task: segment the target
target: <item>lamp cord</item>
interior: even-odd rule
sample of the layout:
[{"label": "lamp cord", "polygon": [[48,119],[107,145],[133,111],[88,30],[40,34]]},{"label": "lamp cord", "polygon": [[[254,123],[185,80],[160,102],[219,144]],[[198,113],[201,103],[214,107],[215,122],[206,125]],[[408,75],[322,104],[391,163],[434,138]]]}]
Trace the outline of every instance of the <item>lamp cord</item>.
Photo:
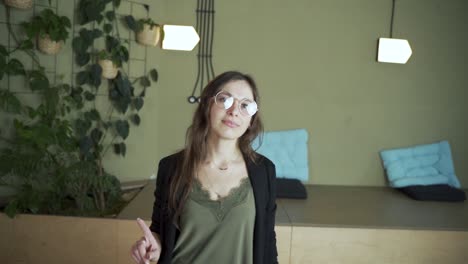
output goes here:
[{"label": "lamp cord", "polygon": [[[214,34],[214,0],[197,0],[196,18],[197,20],[196,25],[196,29],[200,36],[200,43],[198,47],[198,52],[197,57],[198,67],[196,80],[191,94],[188,98],[188,103],[194,103],[199,102],[201,93],[205,83],[205,74],[206,76],[206,84],[214,78],[214,73],[212,61],[213,36]],[[200,94],[197,98],[195,94],[198,87]]]},{"label": "lamp cord", "polygon": [[390,38],[393,38],[393,28],[394,18],[395,4],[395,0],[392,0],[392,11],[391,16],[390,31]]}]

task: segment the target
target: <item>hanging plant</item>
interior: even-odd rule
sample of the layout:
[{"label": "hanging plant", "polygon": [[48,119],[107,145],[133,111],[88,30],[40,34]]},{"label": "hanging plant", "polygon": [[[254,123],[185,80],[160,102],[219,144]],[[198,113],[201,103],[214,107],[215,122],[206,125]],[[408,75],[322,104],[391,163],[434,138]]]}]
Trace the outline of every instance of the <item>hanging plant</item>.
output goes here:
[{"label": "hanging plant", "polygon": [[78,36],[73,39],[73,50],[75,54],[75,61],[80,67],[85,65],[89,63],[91,59],[91,53],[89,50],[93,44],[95,39],[102,37],[104,31],[97,29],[89,30],[83,27],[80,31]]},{"label": "hanging plant", "polygon": [[118,68],[120,68],[124,62],[127,62],[129,58],[129,54],[127,48],[121,44],[120,40],[114,37],[108,35],[106,38],[106,50],[101,50],[98,54],[98,62],[102,69],[102,76],[107,79],[114,79],[118,72]]},{"label": "hanging plant", "polygon": [[155,22],[150,18],[140,19],[137,22],[134,17],[130,15],[124,17],[128,27],[136,33],[137,42],[143,45],[152,46],[156,46],[161,38],[161,29],[160,25]]},{"label": "hanging plant", "polygon": [[101,23],[104,18],[104,11],[108,3],[112,2],[114,7],[119,7],[121,0],[81,0],[78,5],[79,15],[79,20],[80,26],[92,22],[96,22]]},{"label": "hanging plant", "polygon": [[160,38],[161,32],[160,34],[161,31],[159,26],[154,26],[152,27],[148,24],[144,24],[143,27],[142,31],[138,32],[137,35],[137,42],[144,45],[153,46],[157,46],[158,43]]},{"label": "hanging plant", "polygon": [[121,67],[124,62],[128,62],[129,58],[129,53],[127,48],[123,45],[122,46],[121,40],[115,37],[109,35],[107,36],[106,37],[106,46],[105,50],[100,51],[98,55],[100,60],[101,59],[106,59],[111,60],[116,67]]},{"label": "hanging plant", "polygon": [[37,38],[38,49],[45,54],[52,55],[57,54],[61,49],[63,45],[63,41],[55,41],[51,40],[50,36],[46,34],[43,37],[39,36]]},{"label": "hanging plant", "polygon": [[5,0],[5,5],[16,8],[21,9],[27,9],[31,8],[33,4],[33,0]]},{"label": "hanging plant", "polygon": [[68,31],[71,27],[71,23],[69,18],[65,16],[59,16],[50,9],[44,9],[40,14],[36,16],[29,22],[24,22],[21,24],[30,40],[37,38],[38,46],[39,50],[46,54],[55,54],[59,52],[63,44],[68,37],[69,33]]},{"label": "hanging plant", "polygon": [[117,76],[118,72],[118,67],[114,63],[112,60],[112,56],[104,50],[103,50],[99,53],[99,57],[98,64],[101,66],[102,70],[102,77],[106,78],[107,79],[113,79]]}]

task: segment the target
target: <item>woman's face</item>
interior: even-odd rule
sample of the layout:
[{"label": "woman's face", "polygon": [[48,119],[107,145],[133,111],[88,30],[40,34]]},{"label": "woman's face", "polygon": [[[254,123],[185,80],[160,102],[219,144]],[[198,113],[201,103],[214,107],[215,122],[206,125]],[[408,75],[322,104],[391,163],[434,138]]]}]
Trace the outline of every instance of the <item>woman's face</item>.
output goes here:
[{"label": "woman's face", "polygon": [[221,139],[237,139],[243,135],[249,126],[252,117],[247,114],[241,112],[241,107],[245,109],[246,102],[254,102],[254,97],[251,88],[247,82],[243,80],[236,80],[226,83],[220,90],[224,94],[232,96],[233,100],[233,104],[227,109],[225,109],[224,104],[217,99],[217,105],[213,96],[210,113],[210,135],[211,137],[215,136]]}]

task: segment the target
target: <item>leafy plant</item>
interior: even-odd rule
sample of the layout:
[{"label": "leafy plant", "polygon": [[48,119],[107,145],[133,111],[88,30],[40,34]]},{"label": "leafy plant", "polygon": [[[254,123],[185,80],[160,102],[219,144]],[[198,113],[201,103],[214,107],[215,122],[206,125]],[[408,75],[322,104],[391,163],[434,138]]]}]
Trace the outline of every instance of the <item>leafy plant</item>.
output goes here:
[{"label": "leafy plant", "polygon": [[[125,141],[129,135],[132,123],[137,126],[142,122],[138,112],[143,107],[146,90],[151,84],[152,79],[155,83],[158,79],[157,69],[151,69],[149,73],[131,80],[122,68],[116,78],[108,81],[108,95],[113,107],[107,116],[84,115],[76,121],[77,130],[81,131],[79,136],[81,155],[89,159],[94,159],[98,163],[102,164],[102,159],[111,145],[115,153],[122,156],[126,156],[126,146]],[[119,3],[115,1],[101,0],[97,1],[84,1],[80,2],[79,16],[84,18],[80,23],[94,23],[94,30],[82,29],[79,34],[73,41],[73,49],[75,53],[75,59],[77,64],[86,68],[77,74],[77,84],[82,86],[91,103],[94,99],[93,95],[97,92],[101,84],[97,79],[102,70],[94,61],[101,59],[110,59],[118,68],[129,60],[129,53],[118,33],[116,14],[115,10]],[[94,41],[100,38],[105,38],[105,49],[98,52],[92,50]],[[109,2],[112,2],[112,10],[104,11]],[[134,94],[137,89],[135,85],[139,85],[142,89],[138,95]],[[109,146],[106,140],[107,136],[111,136]],[[119,115],[113,114],[115,109]],[[94,5],[94,11],[89,11]]]},{"label": "leafy plant", "polygon": [[[77,63],[85,69],[77,74],[77,86],[73,87],[67,84],[51,86],[44,69],[34,57],[37,67],[33,70],[25,70],[23,65],[18,59],[10,58],[11,52],[24,51],[33,57],[31,37],[37,28],[29,28],[30,24],[24,24],[30,39],[16,40],[7,17],[8,28],[18,46],[8,53],[4,46],[0,46],[0,79],[7,75],[24,75],[30,89],[42,99],[38,107],[33,107],[26,105],[7,89],[0,89],[0,109],[16,114],[13,137],[9,139],[1,138],[7,143],[0,151],[0,185],[6,185],[14,188],[16,193],[5,210],[10,216],[22,212],[63,214],[72,215],[104,215],[115,209],[121,202],[120,185],[118,179],[104,170],[102,157],[111,146],[118,155],[126,156],[126,147],[124,140],[129,136],[131,124],[139,125],[141,120],[137,112],[143,107],[146,88],[151,85],[150,78],[157,82],[157,72],[154,68],[148,74],[135,79],[131,83],[124,71],[114,80],[109,82],[109,98],[120,116],[112,115],[112,109],[106,118],[92,106],[101,83],[101,67],[96,62],[98,57],[92,48],[95,39],[106,37],[106,50],[111,54],[110,58],[121,63],[127,61],[129,56],[118,34],[118,30],[114,31],[115,17],[115,9],[121,1],[89,1],[83,0],[78,4],[89,7],[79,11],[88,21],[102,26],[92,30],[82,29],[78,37],[74,38],[73,49]],[[89,13],[91,6],[112,2],[113,10],[102,12],[96,16],[94,12]],[[143,88],[139,95],[134,94],[137,81]],[[110,142],[105,140],[106,135],[112,135]]]},{"label": "leafy plant", "polygon": [[52,41],[65,41],[68,37],[69,33],[68,31],[71,27],[71,23],[69,18],[65,16],[59,16],[50,9],[44,9],[40,14],[36,16],[29,22],[24,22],[21,24],[25,31],[29,39],[33,39],[36,36],[44,37],[48,35]]},{"label": "leafy plant", "polygon": [[27,107],[29,115],[14,120],[15,135],[12,140],[8,141],[8,147],[3,149],[0,153],[0,184],[9,186],[15,190],[16,194],[4,211],[11,217],[20,212],[42,213],[49,214],[96,215],[100,215],[108,209],[107,205],[116,203],[120,196],[120,185],[116,177],[105,173],[102,177],[98,177],[99,171],[95,163],[80,160],[77,148],[78,143],[74,134],[73,128],[69,121],[62,118],[68,111],[66,110],[70,88],[67,84],[54,87],[49,87],[41,93],[42,97],[42,102],[37,108]]},{"label": "leafy plant", "polygon": [[[24,65],[16,59],[9,59],[10,51],[9,53],[4,45],[0,45],[0,80],[2,80],[5,75],[25,75]],[[0,109],[10,113],[20,113],[21,109],[21,104],[18,98],[14,94],[9,91],[5,89],[0,89]]]},{"label": "leafy plant", "polygon": [[[96,178],[100,179],[107,175],[103,168],[103,158],[111,146],[115,153],[122,156],[126,155],[126,146],[125,141],[129,136],[132,122],[137,127],[141,121],[138,111],[142,109],[146,90],[151,84],[150,77],[155,83],[158,79],[157,69],[153,69],[147,74],[130,81],[124,69],[120,70],[116,78],[107,81],[109,99],[113,108],[105,115],[101,115],[96,108],[86,109],[81,106],[86,101],[92,105],[102,84],[101,75],[102,69],[96,61],[100,59],[109,59],[118,67],[129,60],[129,53],[118,33],[115,11],[120,1],[97,0],[99,1],[84,1],[80,2],[79,16],[82,24],[93,23],[93,30],[82,29],[73,41],[73,48],[76,63],[85,69],[78,73],[76,81],[79,86],[72,93],[73,101],[82,108],[76,112],[78,118],[74,120],[74,128],[79,146],[80,159],[84,162],[90,162],[98,167]],[[94,42],[101,38],[105,38],[105,49],[98,52],[93,50]],[[144,89],[136,96],[136,84]],[[106,11],[106,4],[112,2],[112,10]],[[107,199],[100,199],[102,204],[109,203]]]},{"label": "leafy plant", "polygon": [[20,212],[45,213],[58,213],[66,206],[63,197],[66,193],[62,191],[68,182],[63,172],[68,163],[77,158],[76,145],[72,130],[68,121],[62,118],[66,111],[61,99],[68,93],[68,86],[61,86],[51,87],[42,66],[35,70],[25,70],[23,64],[17,59],[10,59],[10,55],[18,50],[27,51],[33,47],[24,45],[24,41],[19,43],[18,47],[9,52],[0,44],[0,80],[7,75],[21,75],[25,76],[30,89],[37,92],[41,100],[40,105],[35,108],[22,103],[14,93],[4,88],[0,88],[0,110],[15,114],[14,125],[14,136],[10,139],[1,138],[7,145],[0,150],[0,185],[7,186],[14,190],[15,196],[4,210],[11,217]]},{"label": "leafy plant", "polygon": [[89,50],[93,44],[95,39],[100,38],[103,34],[102,30],[97,29],[89,30],[84,28],[80,30],[79,35],[73,39],[73,50],[75,54],[75,61],[79,66],[83,66],[89,63],[91,59],[91,53]]},{"label": "leafy plant", "polygon": [[126,47],[121,44],[121,41],[116,38],[111,36],[107,36],[106,39],[106,48],[105,50],[101,50],[98,54],[99,59],[108,59],[112,61],[117,67],[121,67],[123,63],[128,61],[129,59],[129,53]]},{"label": "leafy plant", "polygon": [[92,22],[96,22],[101,23],[104,18],[103,13],[108,3],[112,2],[115,7],[119,7],[121,0],[82,0],[79,2],[78,9],[80,10],[79,14],[79,18],[80,26]]},{"label": "leafy plant", "polygon": [[125,20],[128,27],[136,33],[142,31],[144,28],[144,24],[149,25],[150,29],[152,30],[154,26],[159,26],[159,24],[154,21],[150,18],[147,18],[136,20],[135,19],[132,15],[127,15],[126,17],[125,15]]},{"label": "leafy plant", "polygon": [[[24,72],[20,71],[29,81],[30,89],[36,91],[40,98],[41,103],[36,107],[23,105],[13,93],[5,89],[0,89],[0,106],[2,110],[17,114],[18,118],[14,118],[14,134],[11,140],[2,138],[7,144],[0,151],[0,184],[12,188],[15,194],[4,211],[11,217],[22,212],[53,214],[80,215],[90,215],[97,216],[106,214],[120,202],[120,184],[116,177],[105,172],[93,161],[85,161],[80,157],[79,146],[76,135],[79,131],[74,130],[72,125],[66,116],[74,109],[81,109],[83,105],[83,96],[87,97],[81,87],[73,88],[66,84],[51,87],[42,69]],[[85,116],[92,119],[96,119],[96,113],[92,111]],[[4,71],[8,75],[16,74],[15,71]],[[18,60],[19,68],[24,68]],[[0,45],[0,51],[5,48]]]},{"label": "leafy plant", "polygon": [[[0,45],[0,81],[7,75],[14,76],[25,76],[30,89],[34,91],[46,89],[49,86],[49,82],[47,78],[43,67],[39,67],[39,69],[26,71],[23,64],[17,58],[10,58],[11,54],[17,51],[27,49],[23,45],[23,41],[19,47],[8,52],[5,46]],[[8,113],[19,114],[25,111],[20,101],[15,94],[7,89],[0,87],[0,109]]]}]

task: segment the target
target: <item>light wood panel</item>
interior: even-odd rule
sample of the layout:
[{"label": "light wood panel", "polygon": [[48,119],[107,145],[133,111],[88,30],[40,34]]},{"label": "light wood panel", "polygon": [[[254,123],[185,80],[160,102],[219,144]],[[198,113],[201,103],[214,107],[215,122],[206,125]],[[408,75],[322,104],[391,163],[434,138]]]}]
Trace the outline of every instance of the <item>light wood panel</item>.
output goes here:
[{"label": "light wood panel", "polygon": [[289,263],[290,254],[291,242],[291,237],[292,227],[290,226],[275,226],[276,237],[277,243],[278,256],[278,260],[280,264],[287,263]]},{"label": "light wood panel", "polygon": [[69,264],[90,263],[117,263],[117,221],[109,219],[85,218],[52,216],[30,215],[20,215],[14,220],[15,245],[13,254],[26,263],[65,263]]},{"label": "light wood panel", "polygon": [[429,263],[462,264],[468,263],[468,232],[442,231],[428,231],[376,229],[331,228],[322,227],[292,227],[291,264],[307,263],[334,264],[344,263],[349,264],[364,264],[368,263],[391,264],[425,264]]},{"label": "light wood panel", "polygon": [[2,260],[11,259],[12,257],[11,252],[12,254],[14,242],[13,220],[0,213],[0,259],[0,263],[9,263],[1,261]]},{"label": "light wood panel", "polygon": [[[388,264],[393,263],[424,264],[429,263],[462,264],[468,263],[468,231],[442,231],[352,228],[318,227],[306,227],[281,225],[275,227],[277,242],[279,263],[317,263],[324,264],[331,263],[362,264],[371,263]],[[142,235],[134,220],[125,220],[33,215],[19,215],[13,220],[7,218],[4,214],[0,214],[0,263],[16,264],[43,263],[52,264],[67,263],[109,263],[128,264],[133,263],[129,253],[130,247]]]}]

